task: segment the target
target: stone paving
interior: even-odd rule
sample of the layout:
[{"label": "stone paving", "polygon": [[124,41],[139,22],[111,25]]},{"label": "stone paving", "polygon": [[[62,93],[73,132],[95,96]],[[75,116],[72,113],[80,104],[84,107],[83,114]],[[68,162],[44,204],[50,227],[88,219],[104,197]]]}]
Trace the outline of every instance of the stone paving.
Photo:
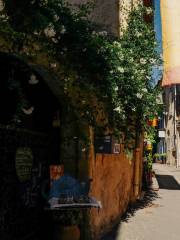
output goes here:
[{"label": "stone paving", "polygon": [[118,230],[106,236],[103,240],[180,240],[180,169],[161,164],[154,164],[153,168],[156,174],[157,181],[159,185],[159,191],[152,191],[145,195],[144,201],[139,201],[135,207],[135,208],[128,212],[126,217],[122,220],[118,227]]}]

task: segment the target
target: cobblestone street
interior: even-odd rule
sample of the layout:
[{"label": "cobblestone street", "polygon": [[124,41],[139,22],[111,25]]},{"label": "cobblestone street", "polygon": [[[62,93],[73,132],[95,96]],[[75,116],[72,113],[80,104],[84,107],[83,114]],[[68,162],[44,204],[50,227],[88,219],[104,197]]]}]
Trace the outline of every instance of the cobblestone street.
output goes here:
[{"label": "cobblestone street", "polygon": [[159,191],[155,192],[151,192],[146,195],[145,196],[144,200],[139,202],[135,208],[128,212],[125,218],[121,222],[119,226],[117,231],[106,237],[102,240],[168,240],[180,240],[180,216],[179,212],[180,208],[180,170],[176,168],[160,164],[154,164],[153,168],[154,168],[158,182],[159,186]]}]

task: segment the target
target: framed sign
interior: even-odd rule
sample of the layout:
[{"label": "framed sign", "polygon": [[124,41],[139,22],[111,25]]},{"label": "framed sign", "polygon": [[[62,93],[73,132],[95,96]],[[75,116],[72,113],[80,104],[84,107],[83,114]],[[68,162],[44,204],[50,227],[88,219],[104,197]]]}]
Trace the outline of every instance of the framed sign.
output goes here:
[{"label": "framed sign", "polygon": [[159,130],[158,132],[158,136],[161,138],[165,138],[165,131],[163,130]]},{"label": "framed sign", "polygon": [[115,154],[119,154],[121,150],[120,145],[121,144],[116,143],[115,142],[114,147],[113,153]]}]

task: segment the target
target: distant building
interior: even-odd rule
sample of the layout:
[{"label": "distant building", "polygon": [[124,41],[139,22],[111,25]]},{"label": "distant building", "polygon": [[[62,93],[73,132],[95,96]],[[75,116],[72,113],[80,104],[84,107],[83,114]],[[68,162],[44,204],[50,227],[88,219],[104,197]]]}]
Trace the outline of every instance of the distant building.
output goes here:
[{"label": "distant building", "polygon": [[167,153],[167,164],[173,165],[180,166],[180,151],[179,153],[180,145],[179,127],[180,113],[180,59],[179,55],[180,51],[180,43],[179,39],[180,35],[180,2],[175,0],[162,0],[161,3],[162,30],[163,42],[163,51],[164,69],[162,85],[163,86],[165,110],[164,114],[165,124],[165,137]]}]

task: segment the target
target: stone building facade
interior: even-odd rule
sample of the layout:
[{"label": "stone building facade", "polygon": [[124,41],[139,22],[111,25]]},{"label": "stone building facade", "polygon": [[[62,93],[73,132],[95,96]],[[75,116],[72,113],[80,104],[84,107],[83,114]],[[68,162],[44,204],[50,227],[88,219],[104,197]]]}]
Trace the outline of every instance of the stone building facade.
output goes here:
[{"label": "stone building facade", "polygon": [[[97,24],[98,24],[101,30],[105,30],[109,33],[114,34],[112,35],[118,36],[122,33],[122,29],[126,26],[126,23],[128,15],[128,10],[132,9],[134,7],[138,4],[143,2],[143,0],[110,0],[112,1],[104,0],[95,0],[93,1],[94,7],[90,15],[90,19]],[[83,4],[90,1],[86,0],[69,0],[67,1],[75,6],[78,6],[79,4]]]},{"label": "stone building facade", "polygon": [[179,27],[178,23],[180,18],[180,2],[175,0],[165,0],[161,2],[161,9],[162,29],[163,51],[164,68],[162,84],[163,88],[164,96],[165,114],[164,119],[165,117],[165,137],[167,156],[167,163],[171,165],[176,165],[176,167],[180,167],[180,155],[179,151],[180,147],[179,130],[179,123],[180,117],[179,119],[180,111],[179,113],[180,101],[179,102],[180,95],[180,61],[179,54],[180,50],[179,33]]},{"label": "stone building facade", "polygon": [[177,167],[180,167],[180,131],[179,133],[180,127],[180,86],[179,84],[177,85],[171,86],[164,88],[164,102],[165,108],[164,112],[165,128],[165,133],[166,153],[166,163],[170,165],[173,165]]}]

